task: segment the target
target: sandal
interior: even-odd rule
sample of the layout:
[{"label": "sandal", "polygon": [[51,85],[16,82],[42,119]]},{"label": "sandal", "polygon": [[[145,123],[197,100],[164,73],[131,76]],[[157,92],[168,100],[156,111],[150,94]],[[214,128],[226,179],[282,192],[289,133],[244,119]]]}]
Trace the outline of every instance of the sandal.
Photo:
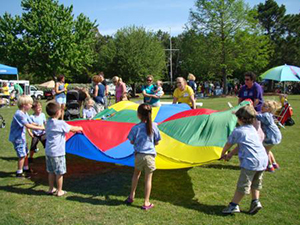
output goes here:
[{"label": "sandal", "polygon": [[57,190],[55,189],[51,190],[53,191],[47,191],[46,194],[49,195],[55,195]]},{"label": "sandal", "polygon": [[60,195],[59,196],[57,191],[55,195],[55,196],[60,197],[61,197],[67,194],[67,191],[62,191],[62,194]]},{"label": "sandal", "polygon": [[144,210],[148,210],[154,207],[154,204],[151,203],[147,206],[143,205],[141,208]]},{"label": "sandal", "polygon": [[130,205],[132,204],[134,200],[132,198],[128,197],[125,201],[125,204]]}]

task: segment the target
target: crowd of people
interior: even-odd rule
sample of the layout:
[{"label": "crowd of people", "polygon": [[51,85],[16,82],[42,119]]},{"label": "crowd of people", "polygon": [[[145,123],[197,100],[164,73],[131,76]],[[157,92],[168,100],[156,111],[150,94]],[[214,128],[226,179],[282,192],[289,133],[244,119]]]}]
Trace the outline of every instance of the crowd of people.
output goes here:
[{"label": "crowd of people", "polygon": [[[245,194],[251,193],[252,199],[249,212],[254,214],[263,207],[258,197],[262,186],[263,174],[265,170],[272,172],[279,167],[271,150],[274,146],[280,144],[282,137],[280,132],[272,117],[278,106],[275,101],[264,101],[261,86],[255,83],[255,73],[249,72],[245,74],[245,84],[238,93],[239,103],[246,100],[252,103],[242,107],[235,113],[239,126],[234,129],[222,151],[220,159],[230,160],[234,154],[238,154],[241,170],[234,197],[229,204],[223,211],[224,214],[240,213],[239,204]],[[83,132],[82,127],[71,126],[62,119],[66,102],[66,86],[64,76],[59,76],[55,88],[55,101],[51,101],[47,104],[46,109],[48,120],[42,110],[41,102],[32,100],[31,96],[21,95],[17,100],[18,109],[13,117],[10,130],[9,139],[12,143],[18,157],[16,177],[30,176],[31,170],[28,164],[33,162],[34,153],[38,151],[37,145],[40,141],[45,148],[46,162],[46,169],[48,173],[49,186],[47,194],[51,195],[62,196],[67,193],[63,189],[63,176],[66,172],[65,145],[65,135],[69,132]],[[154,79],[152,75],[148,75],[142,90],[145,102],[138,107],[137,115],[141,122],[133,127],[128,135],[129,142],[134,146],[135,156],[135,167],[132,179],[131,191],[125,203],[130,205],[134,202],[136,189],[141,173],[145,171],[145,197],[142,209],[147,210],[153,208],[154,204],[150,202],[150,196],[152,185],[152,177],[155,170],[155,159],[156,153],[155,146],[159,144],[161,137],[156,123],[152,122],[152,107],[160,106],[160,99],[164,94],[160,79],[154,84]],[[90,92],[82,90],[85,94],[83,117],[87,119],[93,118],[99,110],[100,106],[105,107],[106,103],[107,89],[103,74],[93,76],[93,84]],[[173,103],[185,103],[195,110],[195,77],[190,73],[187,81],[182,77],[176,78],[176,88],[173,95]],[[126,100],[126,86],[122,79],[116,76],[112,80],[116,88],[116,102]],[[27,149],[26,135],[26,129],[32,138],[30,150]],[[32,107],[34,113],[30,117],[28,113]],[[235,143],[237,147],[229,151]]]}]

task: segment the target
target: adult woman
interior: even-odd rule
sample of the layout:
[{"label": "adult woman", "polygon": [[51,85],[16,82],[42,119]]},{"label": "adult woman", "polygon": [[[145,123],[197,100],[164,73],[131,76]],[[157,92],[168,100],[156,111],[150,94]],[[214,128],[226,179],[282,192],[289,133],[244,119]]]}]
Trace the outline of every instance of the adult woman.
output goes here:
[{"label": "adult woman", "polygon": [[246,99],[251,99],[255,108],[256,111],[260,113],[263,102],[263,91],[261,87],[258,83],[255,82],[256,75],[252,72],[247,72],[244,74],[245,80],[245,84],[240,90],[238,96],[239,98],[238,103],[239,103]]},{"label": "adult woman", "polygon": [[104,109],[104,105],[105,87],[101,82],[102,82],[102,78],[100,76],[96,75],[95,75],[92,80],[93,80],[93,92],[92,96],[95,102],[95,108],[97,113],[102,111]]},{"label": "adult woman", "polygon": [[115,75],[112,79],[113,83],[114,84],[116,88],[115,89],[115,103],[116,103],[123,100],[127,100],[127,94],[126,85],[122,80],[120,77],[116,76]]},{"label": "adult woman", "polygon": [[152,75],[148,75],[146,78],[146,82],[148,82],[142,88],[142,93],[144,97],[144,103],[148,104],[152,106],[159,106],[160,104],[160,97],[162,96],[155,95],[155,86],[153,84],[153,79],[154,79]]},{"label": "adult woman", "polygon": [[178,77],[176,80],[177,87],[174,92],[173,95],[173,104],[180,103],[185,103],[189,105],[192,109],[194,109],[196,108],[196,104],[194,96],[194,92],[192,88],[189,86],[187,84],[186,80],[182,77]]},{"label": "adult woman", "polygon": [[60,75],[57,77],[57,81],[55,85],[55,100],[59,105],[60,103],[61,111],[61,117],[60,117],[63,121],[64,117],[64,113],[66,102],[66,95],[65,90],[66,92],[65,83],[65,79],[64,75]]}]

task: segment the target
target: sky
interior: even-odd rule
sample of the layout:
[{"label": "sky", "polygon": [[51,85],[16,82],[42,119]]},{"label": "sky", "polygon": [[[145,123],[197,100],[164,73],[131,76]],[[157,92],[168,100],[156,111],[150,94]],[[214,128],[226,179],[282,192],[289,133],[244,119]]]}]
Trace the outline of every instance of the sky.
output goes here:
[{"label": "sky", "polygon": [[[160,29],[166,32],[170,32],[173,37],[183,32],[185,24],[189,21],[189,10],[193,8],[195,0],[59,0],[59,3],[68,6],[73,5],[73,13],[75,17],[82,13],[90,18],[91,21],[97,21],[99,32],[103,35],[113,35],[118,29],[134,25],[143,27],[150,31],[156,31]],[[21,15],[22,11],[21,4],[21,0],[0,0],[0,16],[7,12],[13,15]],[[300,0],[276,0],[278,5],[284,4],[288,14],[296,14],[300,13]],[[264,0],[244,0],[252,7],[260,3],[264,3]]]}]

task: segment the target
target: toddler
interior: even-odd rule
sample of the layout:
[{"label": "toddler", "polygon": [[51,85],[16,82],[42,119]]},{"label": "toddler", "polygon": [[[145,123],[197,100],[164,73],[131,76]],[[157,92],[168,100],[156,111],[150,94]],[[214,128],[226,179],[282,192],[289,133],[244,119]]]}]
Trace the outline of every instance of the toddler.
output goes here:
[{"label": "toddler", "polygon": [[263,144],[267,152],[269,160],[267,171],[272,172],[273,172],[280,167],[279,166],[276,162],[275,158],[272,152],[271,153],[271,148],[275,145],[279,144],[281,142],[282,136],[280,131],[274,121],[274,116],[273,114],[280,108],[281,108],[280,104],[275,101],[268,100],[263,103],[261,111],[262,113],[259,114],[255,117],[261,122],[261,126],[263,131],[265,135],[265,137],[263,141]]},{"label": "toddler", "polygon": [[92,98],[87,98],[85,101],[85,108],[83,110],[83,117],[84,119],[88,119],[91,120],[97,113],[94,107],[95,102],[94,101]]}]

